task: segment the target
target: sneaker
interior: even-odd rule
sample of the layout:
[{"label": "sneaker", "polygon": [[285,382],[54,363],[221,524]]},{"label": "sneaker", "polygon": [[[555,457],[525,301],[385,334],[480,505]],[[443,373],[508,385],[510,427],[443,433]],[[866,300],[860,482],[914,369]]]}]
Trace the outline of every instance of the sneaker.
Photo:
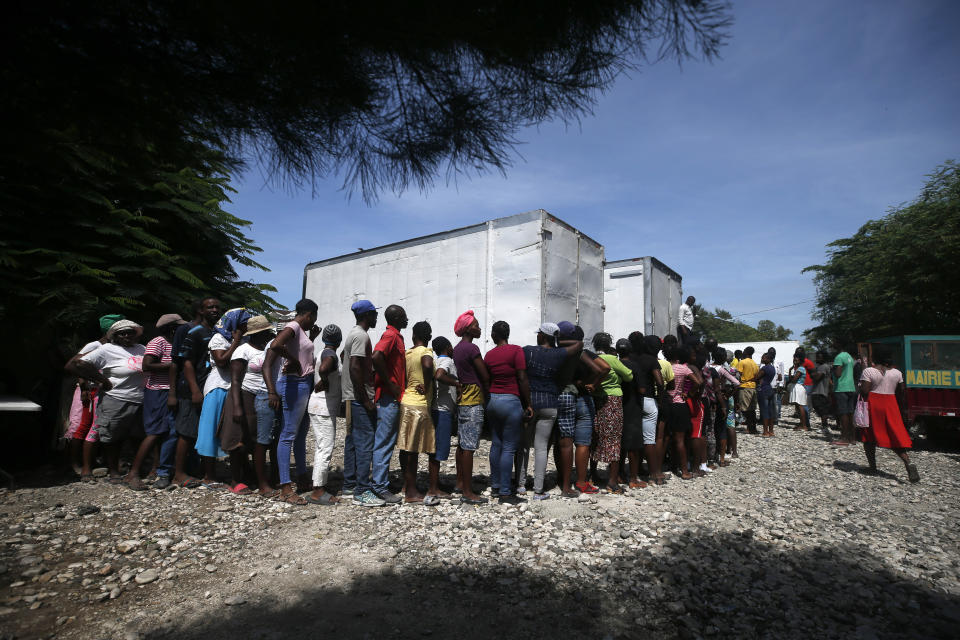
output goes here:
[{"label": "sneaker", "polygon": [[343,496],[353,496],[354,494],[355,489],[352,487],[343,487],[341,490],[340,495]]},{"label": "sneaker", "polygon": [[538,493],[534,492],[533,497],[534,501],[539,501],[546,500],[551,498],[551,495],[547,493]]},{"label": "sneaker", "polygon": [[157,477],[157,478],[153,485],[154,489],[166,489],[170,486],[171,482],[170,477],[161,475]]},{"label": "sneaker", "polygon": [[712,473],[714,470],[708,467],[708,465],[704,463],[700,465],[699,470],[708,473]]},{"label": "sneaker", "polygon": [[376,495],[384,502],[388,504],[398,504],[402,502],[402,499],[400,495],[392,493],[388,490]]},{"label": "sneaker", "polygon": [[526,499],[520,498],[515,495],[509,495],[503,496],[502,494],[499,498],[499,503],[502,504],[517,505],[522,504],[527,502]]},{"label": "sneaker", "polygon": [[516,494],[519,495],[526,495],[527,491],[526,487],[524,486],[518,486],[516,490]]},{"label": "sneaker", "polygon": [[354,505],[368,507],[379,507],[385,505],[385,501],[378,497],[371,490],[367,490],[357,496],[356,492],[353,496],[352,502]]}]

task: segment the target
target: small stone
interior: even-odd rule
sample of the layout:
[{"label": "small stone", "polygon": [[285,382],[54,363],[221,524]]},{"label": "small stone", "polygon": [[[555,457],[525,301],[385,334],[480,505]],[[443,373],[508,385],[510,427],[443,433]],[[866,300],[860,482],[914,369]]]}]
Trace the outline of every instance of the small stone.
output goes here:
[{"label": "small stone", "polygon": [[103,576],[107,576],[111,574],[113,570],[112,564],[106,564],[97,571],[98,575]]},{"label": "small stone", "polygon": [[77,544],[85,544],[89,541],[89,537],[85,535],[81,535],[76,539]]},{"label": "small stone", "polygon": [[134,579],[137,584],[147,584],[153,582],[159,578],[159,573],[156,569],[150,568],[136,575]]},{"label": "small stone", "polygon": [[233,511],[233,506],[228,504],[224,505],[219,505],[214,508],[214,511],[219,512],[228,512]]},{"label": "small stone", "polygon": [[217,571],[217,569],[216,565],[212,564],[206,564],[204,568],[207,572],[212,573]]},{"label": "small stone", "polygon": [[[76,511],[78,515],[83,516],[94,514],[100,512],[100,507],[93,505],[86,504],[82,504],[77,506]],[[82,536],[80,537],[86,538],[86,536]]]},{"label": "small stone", "polygon": [[16,609],[11,607],[0,607],[0,617],[6,616],[12,614],[16,612]]},{"label": "small stone", "polygon": [[110,597],[110,593],[106,591],[103,591],[95,596],[95,600],[99,602],[107,601]]},{"label": "small stone", "polygon": [[127,554],[135,550],[139,546],[140,542],[137,540],[125,540],[117,543],[116,548],[119,553],[123,554]]},{"label": "small stone", "polygon": [[619,530],[619,535],[621,539],[627,539],[631,537],[631,533],[624,529]]},{"label": "small stone", "polygon": [[229,606],[237,606],[246,603],[246,599],[240,595],[232,595],[234,596],[227,597],[224,601],[225,604]]},{"label": "small stone", "polygon": [[110,599],[114,599],[118,598],[121,594],[121,590],[119,587],[115,587],[110,591],[109,596]]}]

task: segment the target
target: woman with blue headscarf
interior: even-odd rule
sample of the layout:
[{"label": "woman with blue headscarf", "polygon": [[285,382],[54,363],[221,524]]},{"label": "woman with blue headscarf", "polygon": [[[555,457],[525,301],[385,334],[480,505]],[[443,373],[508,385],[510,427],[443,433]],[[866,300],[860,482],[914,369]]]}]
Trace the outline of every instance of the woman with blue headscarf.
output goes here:
[{"label": "woman with blue headscarf", "polygon": [[244,308],[235,308],[226,312],[216,324],[208,346],[211,369],[204,383],[202,405],[199,419],[197,440],[195,446],[203,462],[203,474],[202,485],[210,489],[225,489],[226,485],[217,481],[215,477],[215,458],[227,455],[221,450],[217,434],[223,410],[231,384],[230,361],[237,348],[246,341],[244,337],[251,314]]}]

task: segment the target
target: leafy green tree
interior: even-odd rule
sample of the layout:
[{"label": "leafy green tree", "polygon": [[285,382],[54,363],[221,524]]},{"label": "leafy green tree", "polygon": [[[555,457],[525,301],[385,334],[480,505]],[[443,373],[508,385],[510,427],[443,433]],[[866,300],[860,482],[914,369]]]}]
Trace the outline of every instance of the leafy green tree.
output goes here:
[{"label": "leafy green tree", "polygon": [[910,203],[893,208],[883,218],[868,221],[852,237],[835,240],[828,245],[827,263],[805,267],[804,272],[813,272],[817,295],[815,317],[821,324],[806,333],[812,343],[822,344],[831,337],[847,340],[865,339],[901,334],[960,333],[960,251],[960,165],[948,160],[931,174],[918,197]]}]

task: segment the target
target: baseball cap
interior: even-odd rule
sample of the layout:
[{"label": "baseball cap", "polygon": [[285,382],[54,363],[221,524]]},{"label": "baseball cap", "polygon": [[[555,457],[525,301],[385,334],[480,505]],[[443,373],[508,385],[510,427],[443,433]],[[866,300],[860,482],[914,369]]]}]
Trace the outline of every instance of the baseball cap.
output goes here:
[{"label": "baseball cap", "polygon": [[376,311],[376,308],[371,301],[364,299],[355,302],[351,305],[351,309],[355,315],[366,313],[372,311]]},{"label": "baseball cap", "polygon": [[562,321],[556,324],[556,325],[560,334],[560,337],[569,339],[574,336],[576,327],[573,323],[566,321]]},{"label": "baseball cap", "polygon": [[179,325],[187,323],[179,314],[163,314],[158,320],[156,324],[156,328],[160,328],[169,324],[174,323]]},{"label": "baseball cap", "polygon": [[538,332],[552,337],[560,331],[560,330],[557,324],[549,322],[544,322],[539,326]]}]

